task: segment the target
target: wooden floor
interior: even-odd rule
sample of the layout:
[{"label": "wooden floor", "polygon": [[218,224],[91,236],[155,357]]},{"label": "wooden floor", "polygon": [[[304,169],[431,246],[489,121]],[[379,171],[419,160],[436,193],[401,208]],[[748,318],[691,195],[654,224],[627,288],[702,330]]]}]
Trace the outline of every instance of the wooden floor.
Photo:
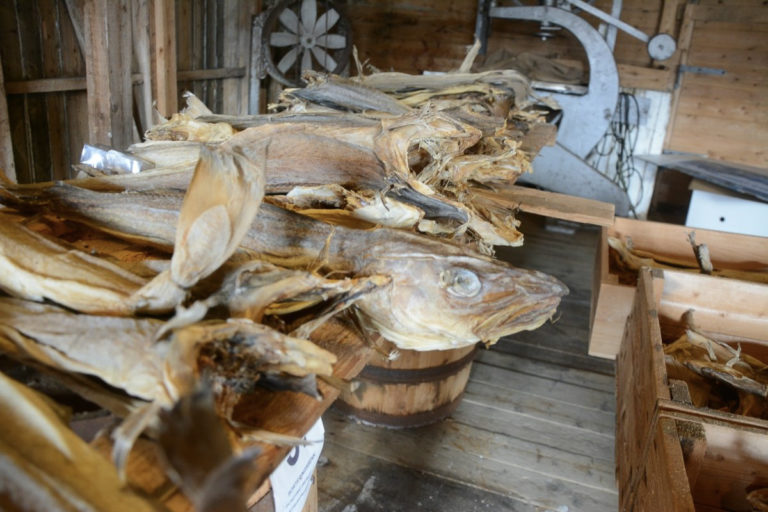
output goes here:
[{"label": "wooden floor", "polygon": [[592,269],[599,232],[597,228],[557,222],[531,216],[523,218],[522,229],[527,238],[524,247],[497,251],[497,256],[521,267],[537,268],[558,277],[571,288],[562,304],[558,320],[535,331],[515,335],[478,354],[464,398],[450,418],[438,424],[417,429],[393,430],[356,424],[332,409],[325,414],[326,440],[319,468],[319,509],[324,512],[385,512],[418,510],[441,512],[501,511],[617,511],[617,496],[614,473],[614,393],[613,362],[587,356]]}]

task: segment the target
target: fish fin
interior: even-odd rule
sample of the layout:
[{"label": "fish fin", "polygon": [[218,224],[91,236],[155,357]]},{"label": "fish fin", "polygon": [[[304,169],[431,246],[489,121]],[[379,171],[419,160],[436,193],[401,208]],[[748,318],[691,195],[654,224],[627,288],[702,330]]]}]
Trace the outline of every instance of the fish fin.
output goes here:
[{"label": "fish fin", "polygon": [[232,233],[232,228],[227,210],[224,205],[218,205],[206,210],[197,216],[185,233],[182,240],[176,244],[171,264],[171,272],[173,280],[183,288],[187,288],[195,284],[198,280],[214,271],[211,261],[218,263],[222,258],[218,257],[211,258],[209,253],[225,250],[230,240]]},{"label": "fish fin", "polygon": [[111,455],[121,481],[126,482],[126,467],[128,456],[131,451],[136,440],[157,418],[162,407],[156,402],[151,402],[139,408],[128,416],[124,420],[112,433],[112,438],[114,442]]}]

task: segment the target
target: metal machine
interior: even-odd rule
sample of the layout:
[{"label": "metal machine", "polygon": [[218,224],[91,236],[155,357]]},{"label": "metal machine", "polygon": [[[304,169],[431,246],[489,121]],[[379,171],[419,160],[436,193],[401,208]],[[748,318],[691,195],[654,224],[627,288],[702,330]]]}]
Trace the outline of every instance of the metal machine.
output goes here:
[{"label": "metal machine", "polygon": [[[583,46],[589,63],[589,79],[587,89],[534,83],[534,88],[548,92],[560,104],[563,113],[555,146],[543,148],[533,163],[535,172],[521,177],[519,182],[532,184],[551,190],[613,203],[617,215],[626,216],[631,208],[626,192],[584,160],[605,133],[614,114],[619,94],[619,76],[612,50],[616,28],[647,43],[650,57],[663,61],[675,53],[675,40],[667,34],[658,34],[652,37],[617,19],[621,6],[621,0],[615,0],[611,16],[581,0],[549,0],[542,5],[498,7],[493,0],[479,0],[475,37],[482,42],[482,52],[486,50],[490,19],[500,18],[536,21],[542,23],[542,38],[556,27],[561,27],[571,32]],[[605,38],[583,18],[575,13],[573,7],[602,19],[611,26]]]}]

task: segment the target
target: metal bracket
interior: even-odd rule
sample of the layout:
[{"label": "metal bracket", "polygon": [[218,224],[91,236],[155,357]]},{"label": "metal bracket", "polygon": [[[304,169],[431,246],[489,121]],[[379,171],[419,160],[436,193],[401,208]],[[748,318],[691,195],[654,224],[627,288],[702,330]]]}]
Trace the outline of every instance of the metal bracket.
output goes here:
[{"label": "metal bracket", "polygon": [[674,88],[679,89],[681,82],[683,73],[690,73],[706,75],[722,76],[726,74],[726,70],[722,69],[699,66],[679,65],[677,72]]}]

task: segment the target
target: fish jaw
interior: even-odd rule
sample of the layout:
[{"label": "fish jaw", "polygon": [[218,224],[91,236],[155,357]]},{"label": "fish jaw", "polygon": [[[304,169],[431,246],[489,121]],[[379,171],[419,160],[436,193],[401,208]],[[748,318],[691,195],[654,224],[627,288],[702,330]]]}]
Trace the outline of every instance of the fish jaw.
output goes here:
[{"label": "fish jaw", "polygon": [[491,343],[506,335],[537,328],[553,315],[561,297],[567,293],[567,288],[555,278],[541,272],[516,268],[500,262],[478,256],[441,256],[425,254],[379,259],[377,272],[385,273],[384,267],[391,267],[393,280],[390,286],[363,299],[358,304],[366,323],[401,348],[413,350],[428,350],[451,349],[471,345],[480,341]]}]

